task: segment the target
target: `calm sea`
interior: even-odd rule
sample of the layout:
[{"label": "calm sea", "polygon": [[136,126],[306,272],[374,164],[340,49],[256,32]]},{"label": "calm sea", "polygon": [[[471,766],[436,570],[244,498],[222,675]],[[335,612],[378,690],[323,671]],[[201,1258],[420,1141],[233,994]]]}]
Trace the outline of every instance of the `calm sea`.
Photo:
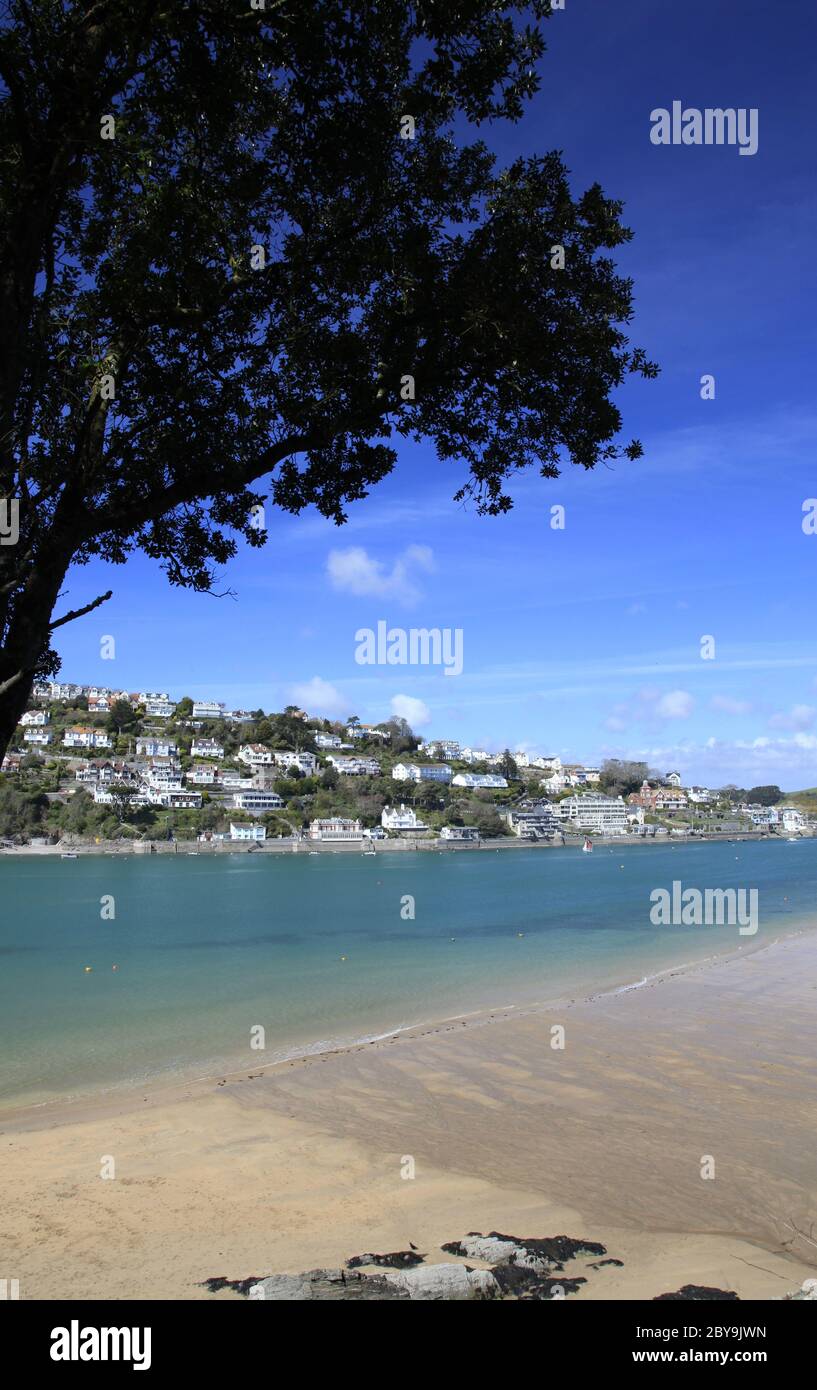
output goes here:
[{"label": "calm sea", "polygon": [[[591,856],[572,849],[364,855],[241,855],[218,857],[0,858],[0,1106],[36,1102],[174,1075],[201,1076],[222,1068],[257,1066],[285,1056],[475,1010],[556,998],[636,982],[668,966],[760,944],[810,923],[815,914],[817,842],[598,847]],[[760,924],[756,937],[740,936],[736,927],[654,927],[650,921],[650,892],[677,879],[686,887],[758,889]],[[265,1029],[265,1051],[251,1049],[251,1029]]]}]

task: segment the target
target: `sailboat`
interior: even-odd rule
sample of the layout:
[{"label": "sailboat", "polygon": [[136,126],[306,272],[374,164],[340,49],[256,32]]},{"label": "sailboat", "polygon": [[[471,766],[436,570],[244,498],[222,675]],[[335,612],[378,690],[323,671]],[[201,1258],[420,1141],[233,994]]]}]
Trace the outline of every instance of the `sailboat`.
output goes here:
[{"label": "sailboat", "polygon": [[593,846],[592,842],[589,837],[586,836],[581,850],[585,853],[591,853],[593,850]]}]

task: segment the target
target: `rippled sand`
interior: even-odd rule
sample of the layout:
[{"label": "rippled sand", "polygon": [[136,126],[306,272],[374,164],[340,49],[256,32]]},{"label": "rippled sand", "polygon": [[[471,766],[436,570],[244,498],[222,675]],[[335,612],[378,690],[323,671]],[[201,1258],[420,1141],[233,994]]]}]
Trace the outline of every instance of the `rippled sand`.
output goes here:
[{"label": "rippled sand", "polygon": [[[525,1012],[508,1011],[435,1025],[379,1042],[258,1071],[93,1104],[52,1106],[7,1118],[2,1125],[3,1180],[0,1201],[0,1265],[26,1298],[211,1297],[198,1285],[209,1276],[243,1277],[340,1263],[356,1253],[418,1247],[433,1259],[446,1259],[439,1246],[470,1231],[495,1229],[522,1236],[566,1235],[601,1241],[624,1266],[568,1269],[587,1278],[578,1298],[649,1298],[689,1282],[732,1288],[743,1297],[777,1297],[817,1274],[817,1084],[817,934],[807,934],[724,961],[671,973],[642,988]],[[105,1155],[115,1158],[115,1179],[99,1177]],[[550,1046],[556,1026],[565,1028],[564,1049]]]}]

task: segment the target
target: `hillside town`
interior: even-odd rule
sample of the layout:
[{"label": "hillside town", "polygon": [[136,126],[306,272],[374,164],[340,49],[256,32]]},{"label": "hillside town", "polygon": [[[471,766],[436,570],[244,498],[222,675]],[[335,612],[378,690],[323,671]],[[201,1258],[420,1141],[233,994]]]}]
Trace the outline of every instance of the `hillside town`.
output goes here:
[{"label": "hillside town", "polygon": [[686,785],[678,770],[655,771],[642,762],[608,759],[600,767],[562,761],[561,756],[463,746],[452,738],[418,739],[404,720],[393,718],[372,726],[351,715],[345,722],[323,719],[291,705],[279,713],[228,709],[222,701],[171,698],[165,691],[124,691],[50,681],[35,685],[15,743],[0,767],[0,841],[8,845],[162,841],[255,847],[276,841],[325,846],[373,846],[378,841],[456,846],[519,841],[552,844],[620,838],[775,836],[794,839],[817,831],[817,808],[805,792],[786,797],[778,787],[739,788]]}]

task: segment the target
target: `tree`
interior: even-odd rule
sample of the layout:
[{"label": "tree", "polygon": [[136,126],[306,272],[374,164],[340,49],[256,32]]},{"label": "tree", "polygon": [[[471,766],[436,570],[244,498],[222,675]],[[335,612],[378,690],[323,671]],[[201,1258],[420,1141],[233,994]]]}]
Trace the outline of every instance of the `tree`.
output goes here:
[{"label": "tree", "polygon": [[749,804],[758,804],[762,806],[774,806],[782,799],[783,793],[779,786],[773,784],[753,787],[746,792],[745,799]]},{"label": "tree", "polygon": [[242,535],[250,546],[264,545],[266,504],[295,514],[310,505],[336,522],[394,468],[399,440],[429,440],[441,461],[462,467],[456,497],[493,516],[511,508],[507,480],[531,465],[552,478],[565,460],[587,469],[617,456],[639,457],[640,443],[618,444],[621,419],[611,394],[632,373],[653,377],[658,369],[626,337],[633,291],[608,254],[632,235],[598,184],[574,198],[559,154],[533,154],[500,168],[482,140],[465,139],[468,128],[499,119],[517,121],[538,85],[548,0],[469,0],[469,4],[279,0],[262,8],[227,0],[165,5],[145,0],[6,0],[0,48],[0,501],[14,519],[0,551],[0,755],[6,748],[35,676],[59,670],[52,633],[107,601],[110,591],[63,612],[59,602],[68,570],[95,557],[122,564],[136,548],[162,564],[171,583],[209,592]]},{"label": "tree", "polygon": [[497,767],[497,772],[509,781],[518,779],[519,775],[518,766],[509,749],[505,748]]},{"label": "tree", "polygon": [[134,784],[114,782],[110,787],[111,801],[110,805],[120,823],[129,820],[134,809],[132,804],[137,790]]},{"label": "tree", "polygon": [[125,731],[134,728],[139,722],[139,715],[129,702],[118,698],[111,707],[106,723],[107,730],[112,733],[120,734]]},{"label": "tree", "polygon": [[178,703],[175,708],[173,718],[176,720],[188,719],[192,716],[193,704],[191,697],[185,695]]},{"label": "tree", "polygon": [[605,759],[600,769],[600,785],[603,792],[613,796],[625,796],[640,789],[642,783],[651,777],[647,762],[615,759]]}]

